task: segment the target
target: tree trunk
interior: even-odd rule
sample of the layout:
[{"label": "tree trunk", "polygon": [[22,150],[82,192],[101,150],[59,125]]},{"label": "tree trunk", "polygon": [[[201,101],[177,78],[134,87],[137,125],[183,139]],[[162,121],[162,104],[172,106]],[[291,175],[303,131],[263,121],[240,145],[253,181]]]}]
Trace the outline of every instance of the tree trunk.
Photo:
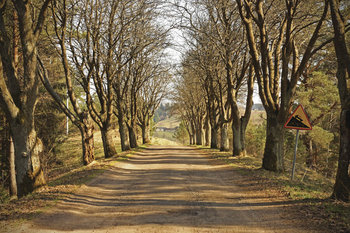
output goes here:
[{"label": "tree trunk", "polygon": [[191,127],[192,135],[190,135],[190,139],[192,136],[192,144],[190,145],[195,145],[196,143],[196,131],[195,127],[193,123],[191,123]]},{"label": "tree trunk", "polygon": [[203,145],[203,132],[201,124],[200,126],[197,126],[196,129],[196,145]]},{"label": "tree trunk", "polygon": [[205,146],[209,146],[210,145],[211,131],[209,127],[205,129]]},{"label": "tree trunk", "polygon": [[271,114],[267,113],[266,141],[263,158],[263,162],[262,167],[267,170],[273,171],[277,171],[279,172],[284,171],[284,162],[283,158],[284,154],[284,134],[285,130],[282,124],[279,123],[276,115]]},{"label": "tree trunk", "polygon": [[132,125],[127,125],[129,134],[129,140],[131,149],[132,148],[136,148],[138,147],[137,138],[135,131],[135,127]]},{"label": "tree trunk", "polygon": [[315,169],[317,166],[317,158],[314,149],[313,143],[310,137],[309,137],[307,133],[304,138],[305,145],[307,148],[307,153],[306,164],[308,168]]},{"label": "tree trunk", "polygon": [[150,143],[151,139],[150,141],[150,129],[149,124],[144,124],[144,126],[143,124],[141,128],[142,130],[142,136],[143,144],[145,144]]},{"label": "tree trunk", "polygon": [[241,120],[237,121],[239,122],[233,121],[232,125],[233,139],[233,156],[245,156],[245,133],[246,127],[243,126]]},{"label": "tree trunk", "polygon": [[43,145],[41,141],[37,136],[37,134],[34,128],[34,121],[33,117],[28,123],[28,120],[30,120],[29,116],[25,117],[23,116],[21,124],[17,124],[21,119],[12,120],[10,124],[13,137],[15,152],[15,157],[16,177],[18,196],[21,197],[42,186],[46,185],[43,170],[40,163],[40,155],[43,150]]},{"label": "tree trunk", "polygon": [[209,120],[207,117],[205,124],[205,146],[209,146],[210,145],[211,131],[211,127],[209,121]]},{"label": "tree trunk", "polygon": [[113,132],[110,126],[106,126],[99,129],[101,130],[101,134],[104,150],[105,158],[109,158],[117,154],[116,148],[113,141],[113,136],[112,134]]},{"label": "tree trunk", "polygon": [[[10,187],[9,192],[12,199],[16,199],[18,195],[17,188],[16,178],[15,157],[15,152],[14,145],[12,137],[10,132],[9,137],[9,158],[10,178]],[[13,28],[13,36],[12,34],[13,40],[13,61],[15,65],[16,72],[18,72],[16,68],[18,64],[19,56],[18,52],[19,42],[18,33],[18,29],[16,25],[18,24],[18,18],[17,13],[14,9],[13,14],[13,21],[15,26]]]},{"label": "tree trunk", "polygon": [[229,147],[228,130],[228,125],[229,124],[226,123],[222,124],[222,125],[220,129],[220,151],[229,151]]},{"label": "tree trunk", "polygon": [[335,0],[331,0],[330,5],[332,20],[334,31],[334,39],[333,41],[336,53],[338,66],[337,71],[338,87],[342,110],[340,118],[340,149],[338,162],[338,166],[335,185],[334,185],[332,197],[339,200],[345,201],[349,201],[350,189],[350,177],[349,173],[350,155],[350,90],[348,84],[348,79],[350,75],[350,55],[348,51],[345,33],[345,21],[341,14],[339,1]]},{"label": "tree trunk", "polygon": [[218,146],[219,144],[218,137],[219,139],[219,133],[218,128],[214,127],[212,127],[211,130],[211,145],[210,145],[212,149],[216,149],[220,147]]},{"label": "tree trunk", "polygon": [[342,109],[340,120],[340,125],[343,127],[340,127],[340,148],[336,180],[333,191],[332,197],[338,200],[349,202],[350,198],[350,177],[349,173],[350,155],[350,109],[349,107],[346,109]]},{"label": "tree trunk", "polygon": [[12,137],[10,134],[9,141],[9,159],[10,177],[10,194],[11,198],[17,198],[18,193],[17,192],[16,176],[15,163],[15,153],[14,144],[12,138]]},{"label": "tree trunk", "polygon": [[125,122],[124,121],[124,117],[120,115],[120,111],[119,113],[118,120],[119,130],[121,145],[121,147],[122,151],[126,151],[130,150],[130,145],[128,139],[128,135]]},{"label": "tree trunk", "polygon": [[246,156],[246,152],[245,141],[246,137],[244,136],[246,136],[247,124],[244,124],[242,121],[241,128],[241,141],[242,149],[241,156]]},{"label": "tree trunk", "polygon": [[83,118],[83,123],[81,127],[79,127],[80,129],[82,140],[82,146],[83,155],[82,157],[84,166],[89,164],[95,160],[94,153],[94,134],[93,136],[94,131],[94,127],[90,117],[88,113],[86,111],[85,114]]}]

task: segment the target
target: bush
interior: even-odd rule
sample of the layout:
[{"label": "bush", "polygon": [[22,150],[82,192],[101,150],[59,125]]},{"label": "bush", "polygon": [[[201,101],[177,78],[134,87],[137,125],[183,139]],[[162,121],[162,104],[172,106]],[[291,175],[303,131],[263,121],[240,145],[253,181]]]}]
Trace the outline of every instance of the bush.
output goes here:
[{"label": "bush", "polygon": [[41,156],[41,163],[45,171],[53,165],[53,164],[58,163],[55,152],[55,148],[66,139],[65,129],[66,121],[65,115],[58,110],[54,101],[48,98],[41,98],[38,104],[36,109],[35,124],[39,139],[41,139],[44,146],[44,151]]},{"label": "bush", "polygon": [[255,156],[262,156],[264,151],[265,142],[266,128],[266,121],[262,121],[264,122],[260,124],[257,124],[249,123],[247,128],[246,135],[246,149],[247,153],[248,153]]}]

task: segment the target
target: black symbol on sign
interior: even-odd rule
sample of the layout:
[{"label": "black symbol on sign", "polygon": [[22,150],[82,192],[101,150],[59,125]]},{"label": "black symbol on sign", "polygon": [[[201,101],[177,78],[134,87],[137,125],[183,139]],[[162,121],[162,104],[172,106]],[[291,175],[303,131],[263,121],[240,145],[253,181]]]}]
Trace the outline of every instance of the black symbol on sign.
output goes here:
[{"label": "black symbol on sign", "polygon": [[288,123],[287,126],[293,127],[306,128],[311,128],[303,123],[302,122],[303,120],[297,115],[295,116],[293,116]]}]

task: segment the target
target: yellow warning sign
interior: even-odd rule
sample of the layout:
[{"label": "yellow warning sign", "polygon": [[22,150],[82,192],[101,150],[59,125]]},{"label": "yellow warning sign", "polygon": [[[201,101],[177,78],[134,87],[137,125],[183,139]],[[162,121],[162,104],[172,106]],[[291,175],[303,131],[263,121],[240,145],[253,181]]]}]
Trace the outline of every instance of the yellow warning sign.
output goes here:
[{"label": "yellow warning sign", "polygon": [[301,130],[312,130],[312,127],[308,117],[303,108],[301,104],[294,110],[294,111],[291,115],[287,121],[284,126],[286,128]]}]

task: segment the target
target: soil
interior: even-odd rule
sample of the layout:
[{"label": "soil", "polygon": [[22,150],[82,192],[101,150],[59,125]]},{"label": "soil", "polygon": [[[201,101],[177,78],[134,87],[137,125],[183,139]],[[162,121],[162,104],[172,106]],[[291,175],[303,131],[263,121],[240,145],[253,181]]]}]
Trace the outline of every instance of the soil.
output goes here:
[{"label": "soil", "polygon": [[135,153],[126,161],[116,162],[114,166],[72,194],[65,196],[56,206],[46,210],[35,218],[22,224],[10,232],[51,232],[145,232],[149,233],[164,232],[169,233],[178,232],[323,232],[313,228],[297,212],[297,203],[289,200],[281,194],[273,190],[267,190],[258,180],[242,175],[235,169],[216,160],[210,159],[210,156],[199,150],[189,147],[174,146],[170,147],[152,146],[143,151]]}]

